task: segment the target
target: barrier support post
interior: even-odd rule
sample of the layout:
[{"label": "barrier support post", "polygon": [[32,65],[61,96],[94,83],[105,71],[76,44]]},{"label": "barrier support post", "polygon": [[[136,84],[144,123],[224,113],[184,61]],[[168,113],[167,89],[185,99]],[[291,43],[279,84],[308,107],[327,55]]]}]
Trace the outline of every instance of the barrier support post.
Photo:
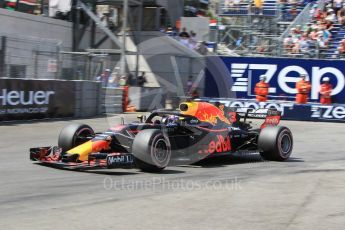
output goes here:
[{"label": "barrier support post", "polygon": [[1,37],[0,54],[0,78],[3,77],[5,77],[5,64],[6,48],[6,43],[7,37],[3,36]]}]

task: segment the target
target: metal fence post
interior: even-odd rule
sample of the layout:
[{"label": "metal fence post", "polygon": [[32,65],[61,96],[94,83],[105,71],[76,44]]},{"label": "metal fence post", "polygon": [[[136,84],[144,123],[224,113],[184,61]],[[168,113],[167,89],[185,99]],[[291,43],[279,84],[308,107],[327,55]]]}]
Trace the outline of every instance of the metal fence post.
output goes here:
[{"label": "metal fence post", "polygon": [[5,69],[5,65],[6,49],[6,45],[7,37],[3,36],[1,38],[0,55],[0,78],[3,77],[5,77],[6,74]]}]

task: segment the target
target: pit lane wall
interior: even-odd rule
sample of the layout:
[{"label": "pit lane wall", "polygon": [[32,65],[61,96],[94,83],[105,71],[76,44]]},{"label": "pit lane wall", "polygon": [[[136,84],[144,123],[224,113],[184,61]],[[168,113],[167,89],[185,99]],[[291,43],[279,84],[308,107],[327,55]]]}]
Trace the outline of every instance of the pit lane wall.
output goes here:
[{"label": "pit lane wall", "polygon": [[49,118],[82,117],[89,117],[101,114],[101,108],[102,94],[102,89],[99,82],[83,81],[44,80],[19,79],[7,78],[2,78],[0,81],[0,121],[41,119]]},{"label": "pit lane wall", "polygon": [[233,57],[211,56],[206,59],[206,67],[205,88],[204,95],[207,97],[214,97],[250,99],[254,99],[254,88],[261,75],[266,75],[269,85],[270,83],[269,96],[269,100],[287,100],[294,101],[296,93],[295,85],[299,78],[300,74],[306,74],[311,83],[312,88],[309,97],[311,102],[318,102],[320,97],[319,92],[320,84],[323,77],[329,77],[330,81],[333,86],[332,101],[339,104],[345,104],[345,60],[317,60],[305,59],[283,58],[247,57]]},{"label": "pit lane wall", "polygon": [[326,122],[340,122],[345,123],[345,104],[322,105],[319,103],[309,103],[304,105],[296,104],[291,101],[279,101],[257,102],[252,99],[240,99],[218,98],[200,98],[201,101],[219,102],[223,104],[227,107],[252,108],[256,110],[261,108],[266,109],[276,109],[282,112],[282,119],[287,120],[307,121]]}]

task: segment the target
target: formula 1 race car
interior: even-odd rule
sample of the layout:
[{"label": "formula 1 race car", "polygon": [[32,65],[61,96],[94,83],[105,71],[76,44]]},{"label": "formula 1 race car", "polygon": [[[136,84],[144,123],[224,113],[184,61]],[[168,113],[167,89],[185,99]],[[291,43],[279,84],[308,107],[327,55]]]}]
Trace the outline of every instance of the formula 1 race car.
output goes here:
[{"label": "formula 1 race car", "polygon": [[[140,116],[138,122],[114,126],[101,133],[95,133],[90,126],[83,124],[71,124],[63,128],[59,135],[58,146],[52,147],[30,148],[30,160],[58,167],[74,169],[103,168],[124,168],[137,167],[144,171],[151,172],[158,172],[171,165],[192,164],[208,157],[246,152],[259,152],[264,159],[278,161],[283,161],[289,159],[293,146],[293,139],[291,131],[286,127],[278,126],[281,116],[279,111],[267,109],[263,112],[247,108],[226,108],[219,104],[213,104],[206,102],[194,101],[181,103],[178,111],[168,111],[158,110],[151,113],[148,117]],[[253,128],[246,118],[266,118],[260,128]]]}]

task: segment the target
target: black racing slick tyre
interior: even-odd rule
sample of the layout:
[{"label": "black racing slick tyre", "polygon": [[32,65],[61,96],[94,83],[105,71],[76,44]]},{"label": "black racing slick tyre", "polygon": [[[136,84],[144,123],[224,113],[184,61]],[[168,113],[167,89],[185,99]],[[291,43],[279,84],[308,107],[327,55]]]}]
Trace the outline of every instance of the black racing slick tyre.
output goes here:
[{"label": "black racing slick tyre", "polygon": [[77,124],[71,124],[64,127],[61,131],[59,135],[58,142],[58,146],[61,147],[63,152],[65,152],[89,140],[90,137],[94,136],[94,131],[90,126],[83,124],[79,124],[75,123]]},{"label": "black racing slick tyre", "polygon": [[271,127],[267,127],[261,130],[258,141],[258,146],[260,151],[260,155],[266,160],[279,161],[283,161],[287,160],[290,156],[293,148],[293,137],[291,131],[287,127],[281,126],[273,126]]},{"label": "black racing slick tyre", "polygon": [[169,164],[171,156],[171,147],[170,142],[167,136],[163,134],[162,130],[152,129],[146,129],[148,130],[143,130],[138,133],[135,138],[133,144],[132,148],[132,152],[136,159],[136,166],[143,171],[148,172],[160,172]]}]

